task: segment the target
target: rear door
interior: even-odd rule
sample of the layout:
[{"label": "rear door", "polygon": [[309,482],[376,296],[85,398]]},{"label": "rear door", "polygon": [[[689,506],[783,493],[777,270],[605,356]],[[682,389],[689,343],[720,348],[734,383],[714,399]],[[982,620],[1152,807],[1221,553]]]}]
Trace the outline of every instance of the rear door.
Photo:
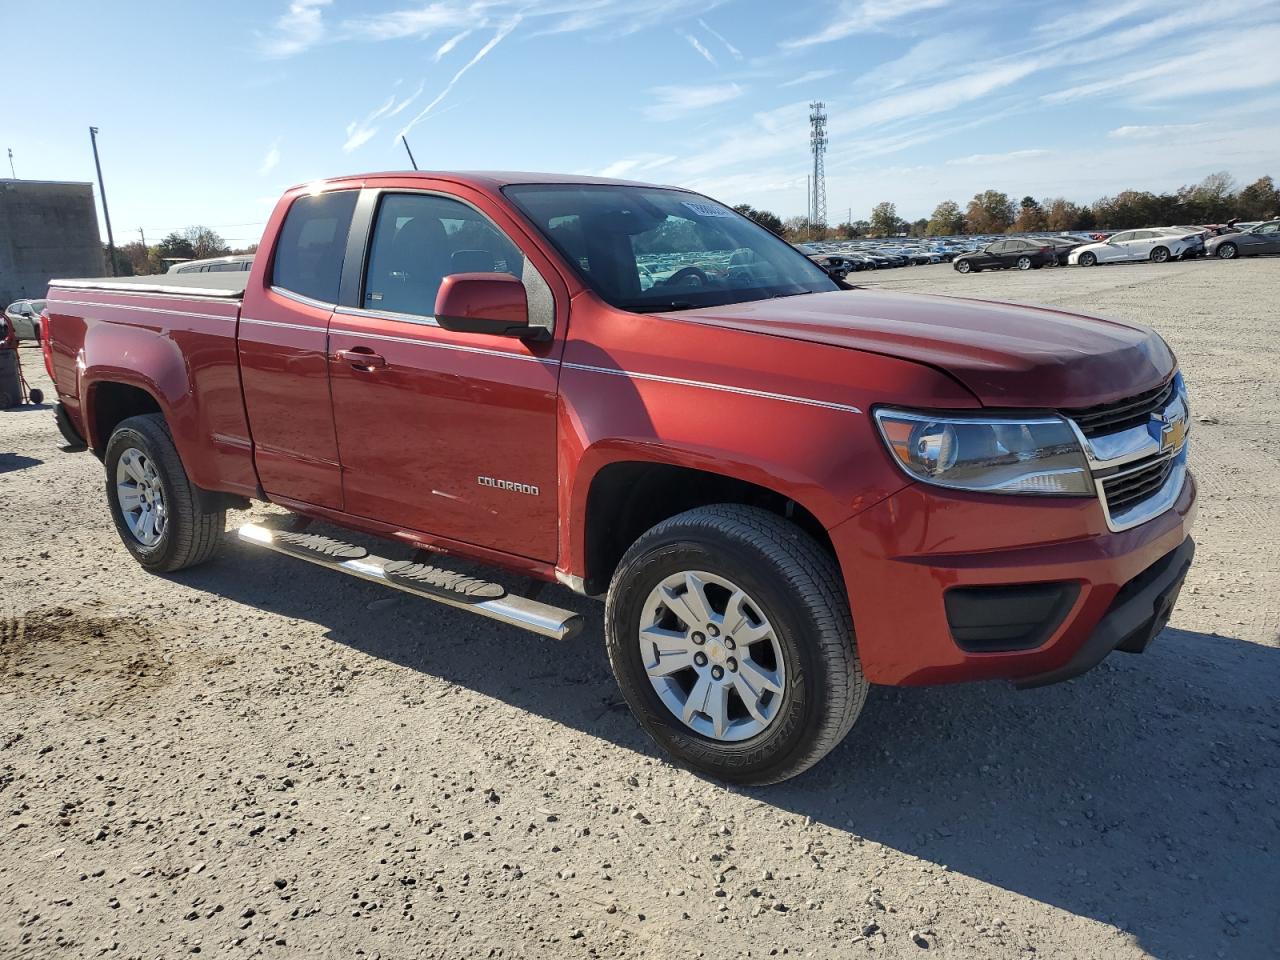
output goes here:
[{"label": "rear door", "polygon": [[289,201],[281,223],[277,212],[267,232],[278,225],[276,246],[262,272],[251,272],[238,329],[241,384],[254,446],[255,465],[264,490],[276,497],[336,509],[342,509],[341,474],[330,399],[326,330],[337,299],[351,220],[359,191],[347,188],[313,195],[301,190]]},{"label": "rear door", "polygon": [[435,298],[444,276],[457,273],[511,273],[525,282],[533,322],[553,328],[567,310],[567,298],[552,265],[498,204],[479,193],[451,183],[435,189],[366,189],[356,223],[368,236],[364,275],[348,273],[340,305],[329,328],[330,375],[346,512],[406,530],[543,561],[557,558],[557,391],[563,331],[546,342],[443,330],[434,319]]}]

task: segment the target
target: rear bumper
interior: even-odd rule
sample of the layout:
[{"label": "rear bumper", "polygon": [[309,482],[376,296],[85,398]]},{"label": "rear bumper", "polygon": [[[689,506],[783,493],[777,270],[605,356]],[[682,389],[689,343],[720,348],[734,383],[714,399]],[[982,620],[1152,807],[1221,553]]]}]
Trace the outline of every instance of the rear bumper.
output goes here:
[{"label": "rear bumper", "polygon": [[1029,686],[1065,680],[1092,667],[1114,649],[1142,649],[1168,617],[1195,547],[1188,538],[1195,518],[1196,484],[1190,473],[1172,508],[1137,527],[1116,533],[1107,529],[1100,502],[1091,498],[1043,498],[958,494],[917,484],[909,487],[829,531],[840,561],[852,609],[859,654],[867,679],[889,685],[921,685],[1004,678]]}]

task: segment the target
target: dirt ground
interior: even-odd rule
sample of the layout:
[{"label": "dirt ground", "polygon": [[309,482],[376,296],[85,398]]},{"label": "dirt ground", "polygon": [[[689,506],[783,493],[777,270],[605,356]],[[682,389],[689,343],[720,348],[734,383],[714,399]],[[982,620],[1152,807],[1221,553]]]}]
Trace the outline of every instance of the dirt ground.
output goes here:
[{"label": "dirt ground", "polygon": [[[166,580],[142,573],[118,542],[105,507],[98,461],[62,452],[49,410],[0,411],[0,957],[171,958],[184,955],[332,958],[827,957],[1280,958],[1280,444],[1279,260],[958,275],[945,265],[860,275],[860,281],[899,289],[1053,304],[1139,319],[1157,327],[1176,349],[1193,394],[1193,467],[1201,485],[1199,553],[1170,628],[1144,656],[1116,655],[1091,674],[1060,686],[1018,693],[1002,683],[913,690],[875,689],[849,739],[808,775],[769,789],[731,790],[668,764],[633,723],[611,680],[601,640],[600,606],[555,588],[552,599],[587,612],[588,630],[562,645],[229,541],[218,561]],[[22,350],[29,377],[49,389],[36,349]]]}]

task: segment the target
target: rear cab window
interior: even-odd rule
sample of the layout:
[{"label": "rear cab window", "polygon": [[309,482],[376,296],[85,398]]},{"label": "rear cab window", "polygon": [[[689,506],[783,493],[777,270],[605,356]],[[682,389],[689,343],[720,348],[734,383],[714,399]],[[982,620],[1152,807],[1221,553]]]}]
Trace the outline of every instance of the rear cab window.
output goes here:
[{"label": "rear cab window", "polygon": [[280,231],[275,250],[271,281],[273,287],[328,304],[336,304],[349,230],[358,194],[358,190],[343,190],[298,197],[290,207]]}]

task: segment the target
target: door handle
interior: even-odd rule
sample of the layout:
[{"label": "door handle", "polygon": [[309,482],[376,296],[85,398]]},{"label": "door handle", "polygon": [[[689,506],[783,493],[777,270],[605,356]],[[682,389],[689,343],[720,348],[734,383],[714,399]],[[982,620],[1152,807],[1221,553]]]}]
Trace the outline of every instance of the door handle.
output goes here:
[{"label": "door handle", "polygon": [[387,367],[386,359],[367,347],[359,346],[348,349],[339,350],[335,352],[333,359],[340,362],[347,362],[354,368],[370,371],[377,368]]}]

